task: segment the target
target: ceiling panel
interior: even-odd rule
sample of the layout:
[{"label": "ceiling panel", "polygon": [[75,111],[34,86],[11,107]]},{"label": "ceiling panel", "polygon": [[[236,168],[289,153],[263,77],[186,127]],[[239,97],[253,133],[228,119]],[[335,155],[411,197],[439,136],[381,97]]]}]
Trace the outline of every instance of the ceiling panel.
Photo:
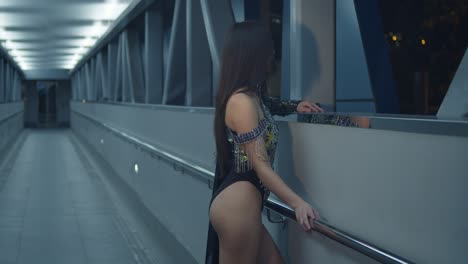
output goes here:
[{"label": "ceiling panel", "polygon": [[22,68],[35,68],[42,69],[50,67],[69,67],[78,61],[87,50],[95,44],[98,39],[102,36],[129,5],[132,0],[0,0],[0,38],[1,44]]}]

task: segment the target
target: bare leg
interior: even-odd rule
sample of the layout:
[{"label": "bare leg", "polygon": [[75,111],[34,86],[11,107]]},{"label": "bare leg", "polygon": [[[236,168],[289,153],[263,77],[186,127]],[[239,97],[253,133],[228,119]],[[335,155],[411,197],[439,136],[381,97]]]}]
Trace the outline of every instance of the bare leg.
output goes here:
[{"label": "bare leg", "polygon": [[262,226],[262,235],[258,256],[258,263],[261,264],[282,264],[285,262],[284,261],[277,247],[268,231],[265,227],[266,226]]},{"label": "bare leg", "polygon": [[261,220],[261,204],[262,200],[259,191],[250,182],[240,181],[229,186],[220,193],[218,195],[212,203],[210,210],[210,220],[219,237],[220,259],[221,264],[241,263],[250,264],[256,263],[260,243],[262,238],[263,228]]}]

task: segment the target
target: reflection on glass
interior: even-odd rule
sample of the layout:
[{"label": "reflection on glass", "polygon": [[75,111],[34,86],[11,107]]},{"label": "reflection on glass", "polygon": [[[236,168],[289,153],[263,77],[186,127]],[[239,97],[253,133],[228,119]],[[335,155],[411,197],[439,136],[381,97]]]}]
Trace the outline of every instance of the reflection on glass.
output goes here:
[{"label": "reflection on glass", "polygon": [[299,114],[299,122],[330,125],[350,127],[368,128],[372,127],[371,126],[370,118],[366,117],[352,116],[348,116],[335,113],[314,113],[310,114]]}]

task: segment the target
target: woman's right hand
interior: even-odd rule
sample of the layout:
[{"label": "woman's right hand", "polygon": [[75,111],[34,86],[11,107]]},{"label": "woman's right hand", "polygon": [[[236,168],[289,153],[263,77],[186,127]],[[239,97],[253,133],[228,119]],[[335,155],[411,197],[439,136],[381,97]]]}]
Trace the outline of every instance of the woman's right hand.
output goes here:
[{"label": "woman's right hand", "polygon": [[310,231],[314,226],[314,220],[318,220],[319,219],[319,215],[317,211],[311,207],[308,203],[302,200],[301,200],[293,208],[295,212],[297,221],[306,231]]}]

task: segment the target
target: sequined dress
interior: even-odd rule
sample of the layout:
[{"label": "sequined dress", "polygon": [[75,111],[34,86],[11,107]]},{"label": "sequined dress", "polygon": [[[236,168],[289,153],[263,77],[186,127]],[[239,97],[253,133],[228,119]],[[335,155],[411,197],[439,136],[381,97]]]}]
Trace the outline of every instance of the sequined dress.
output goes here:
[{"label": "sequined dress", "polygon": [[[231,157],[228,163],[230,168],[229,173],[220,180],[220,176],[219,165],[216,166],[215,179],[211,202],[223,190],[233,183],[240,181],[247,181],[252,183],[259,191],[265,202],[269,195],[269,191],[262,183],[254,171],[246,153],[242,147],[243,144],[247,144],[253,141],[258,141],[266,153],[267,158],[271,165],[273,165],[279,133],[277,125],[272,116],[277,115],[284,116],[295,112],[299,101],[283,101],[264,95],[260,95],[260,107],[264,117],[259,121],[258,126],[248,133],[238,134],[226,127],[226,134],[231,146]],[[219,263],[219,243],[217,234],[210,223],[209,227],[206,256],[205,264],[214,264]]]}]

